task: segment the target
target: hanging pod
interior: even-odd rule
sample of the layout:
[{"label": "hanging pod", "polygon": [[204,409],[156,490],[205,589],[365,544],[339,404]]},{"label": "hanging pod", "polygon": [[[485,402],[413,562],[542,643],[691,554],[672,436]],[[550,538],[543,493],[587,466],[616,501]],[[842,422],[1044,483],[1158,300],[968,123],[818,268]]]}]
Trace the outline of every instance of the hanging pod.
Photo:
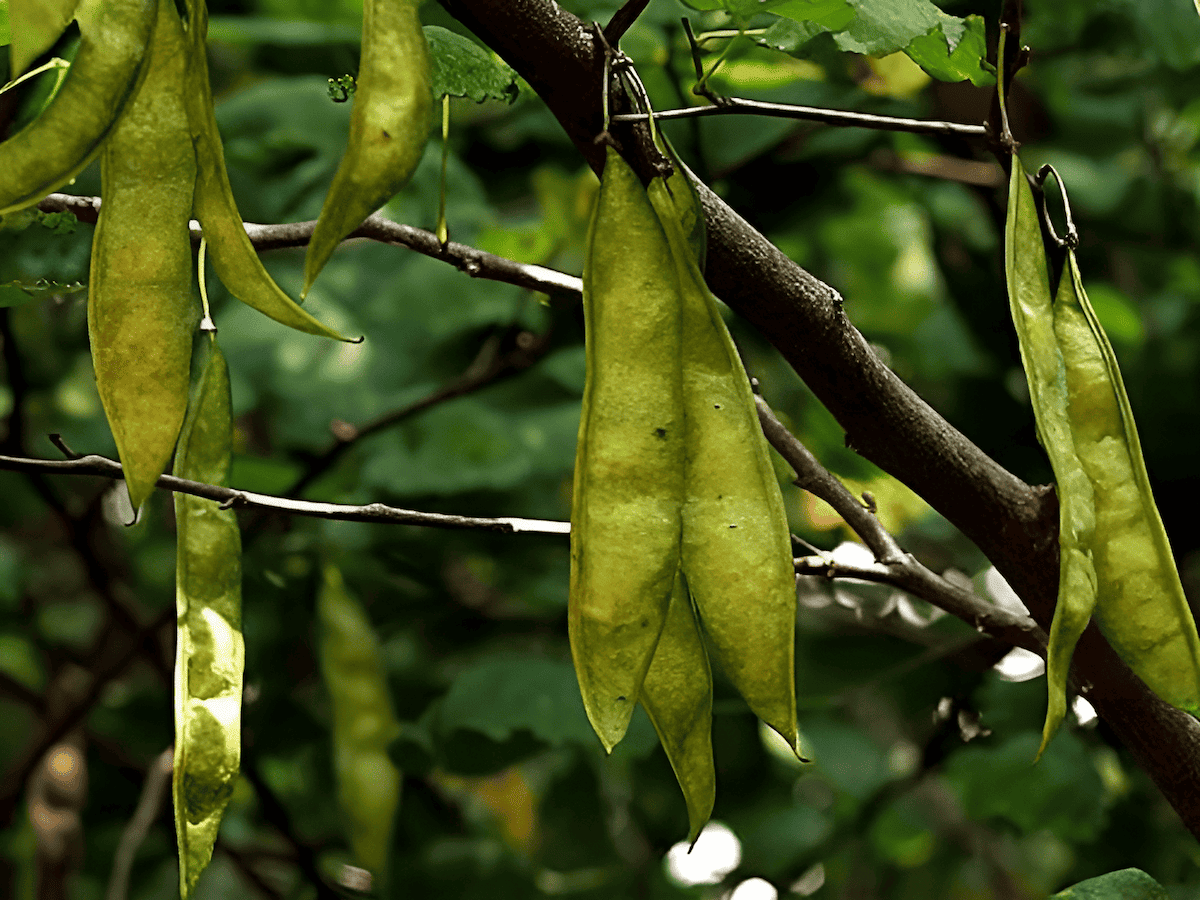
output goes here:
[{"label": "hanging pod", "polygon": [[49,105],[31,124],[0,144],[0,216],[25,208],[72,180],[98,153],[126,104],[136,92],[159,5],[157,0],[83,0],[75,12],[80,32],[79,49],[62,86]]},{"label": "hanging pod", "polygon": [[[173,793],[182,897],[189,897],[201,872],[209,864],[225,806],[232,793],[240,765],[240,719],[243,690],[244,648],[241,621],[241,543],[236,514],[214,501],[176,493],[177,561],[177,651],[175,669],[175,731]],[[202,340],[201,371],[179,439],[174,472],[178,477],[215,485],[227,485],[231,458],[232,422],[228,368],[212,334]]]},{"label": "hanging pod", "polygon": [[706,285],[689,242],[688,224],[704,218],[686,176],[678,170],[670,183],[656,177],[648,188],[649,197],[667,237],[681,292],[683,399],[685,425],[685,498],[682,521],[682,568],[716,659],[757,716],[777,731],[799,756],[794,673],[796,594],[789,527],[767,444],[758,421],[751,386],[714,297]]},{"label": "hanging pod", "polygon": [[379,644],[365,610],[348,592],[337,566],[326,564],[317,600],[321,673],[331,701],[333,754],[338,797],[346,827],[347,837],[357,861],[381,882],[386,882],[392,830],[400,799],[402,776],[388,755],[387,748],[400,732],[387,685],[386,672]]},{"label": "hanging pod", "polygon": [[1091,547],[1098,585],[1095,618],[1103,634],[1124,661],[1163,700],[1194,715],[1200,715],[1200,638],[1179,578],[1171,548],[1151,491],[1136,427],[1115,354],[1086,296],[1073,250],[1069,251],[1054,306],[1054,330],[1065,365],[1068,405],[1075,448],[1094,489],[1096,525]]},{"label": "hanging pod", "polygon": [[207,64],[206,41],[208,16],[205,0],[185,0],[187,15],[186,82],[186,107],[198,166],[193,212],[201,225],[212,256],[214,270],[227,289],[239,300],[281,323],[303,332],[343,340],[347,339],[320,322],[288,296],[274,281],[264,267],[248,237],[229,182],[221,139],[216,121]]},{"label": "hanging pod", "polygon": [[1090,619],[1096,602],[1097,580],[1092,557],[1092,540],[1096,525],[1094,491],[1076,450],[1068,406],[1065,366],[1056,342],[1048,271],[1038,212],[1025,170],[1017,157],[1013,156],[1006,227],[1005,260],[1009,302],[1035,418],[1036,433],[1049,458],[1058,485],[1060,566],[1058,599],[1049,637],[1047,656],[1048,705],[1039,757],[1060,725],[1066,710],[1066,690],[1073,650]]},{"label": "hanging pod", "polygon": [[325,201],[305,255],[303,298],[339,243],[371,214],[385,204],[409,181],[422,156],[431,125],[433,98],[430,54],[418,14],[419,0],[366,0],[363,6],[362,54],[351,116],[348,144]]},{"label": "hanging pod", "polygon": [[707,652],[704,646],[694,608],[681,571],[676,577],[665,624],[643,683],[640,699],[657,733],[684,795],[689,819],[689,841],[694,842],[711,815],[715,800],[715,770],[711,740],[713,683]]},{"label": "hanging pod", "polygon": [[625,733],[666,617],[680,558],[681,512],[684,493],[684,419],[682,398],[679,287],[667,240],[636,172],[610,147],[590,228],[583,283],[587,372],[575,465],[572,508],[569,631],[572,653],[587,715],[606,749],[610,751]]},{"label": "hanging pod", "polygon": [[1048,706],[1039,758],[1064,718],[1070,661],[1076,643],[1092,617],[1123,660],[1162,699],[1193,714],[1200,713],[1200,640],[1179,580],[1169,543],[1152,495],[1133,418],[1115,355],[1085,293],[1073,250],[1069,249],[1055,298],[1051,301],[1045,250],[1035,202],[1022,164],[1013,157],[1006,231],[1006,271],[1011,309],[1039,436],[1054,471],[1059,502],[1059,591],[1047,649]]},{"label": "hanging pod", "polygon": [[187,409],[193,335],[199,312],[192,293],[192,254],[189,231],[196,168],[183,99],[183,35],[180,21],[170,0],[161,0],[142,83],[104,146],[101,156],[102,205],[93,238],[88,295],[88,329],[97,388],[117,446],[133,508],[139,508],[168,464]]}]

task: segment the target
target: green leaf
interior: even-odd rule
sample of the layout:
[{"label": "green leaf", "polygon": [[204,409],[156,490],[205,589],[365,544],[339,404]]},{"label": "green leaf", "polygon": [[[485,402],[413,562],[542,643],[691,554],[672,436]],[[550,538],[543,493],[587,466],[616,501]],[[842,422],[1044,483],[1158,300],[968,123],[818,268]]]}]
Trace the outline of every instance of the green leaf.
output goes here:
[{"label": "green leaf", "polygon": [[943,14],[943,21],[940,27],[916,38],[905,49],[906,54],[930,75],[940,80],[954,82],[966,80],[977,86],[994,84],[995,75],[983,68],[987,53],[985,23],[982,17],[973,15],[961,20]]},{"label": "green leaf", "polygon": [[973,743],[953,754],[946,763],[945,775],[969,819],[978,822],[996,819],[1013,824],[1021,834],[1029,835],[1044,829],[1066,842],[1089,842],[1104,829],[1106,822],[1106,800],[1100,777],[1087,749],[1078,737],[1069,731],[1061,733],[1047,748],[1038,766],[1029,764],[1040,742],[1035,732],[1024,732],[1000,743]]},{"label": "green leaf", "polygon": [[595,745],[595,738],[583,708],[571,662],[513,656],[485,660],[460,674],[442,701],[440,720],[441,729],[447,732],[456,729],[477,731],[495,741],[506,741],[522,728],[550,745],[574,744]]},{"label": "green leaf", "polygon": [[471,40],[441,27],[427,25],[424,29],[431,53],[434,95],[470,98],[477,102],[493,99],[513,103],[519,92],[516,73],[506,64]]},{"label": "green leaf", "polygon": [[822,34],[831,34],[835,44],[840,50],[878,57],[901,51],[905,52],[932,76],[945,81],[971,80],[974,85],[991,84],[995,79],[983,66],[986,56],[986,37],[984,21],[978,16],[959,18],[944,13],[927,0],[920,0],[898,5],[885,0],[789,0],[769,10],[782,17],[755,39],[759,44],[797,56],[807,56],[811,49],[806,45]]},{"label": "green leaf", "polygon": [[[1052,896],[1049,900],[1170,900],[1170,896],[1162,886],[1144,871],[1134,868],[1127,868],[1080,882]],[[1200,7],[1200,0],[1196,3]]]},{"label": "green leaf", "polygon": [[856,13],[849,0],[789,0],[771,8],[771,12],[798,23],[813,23],[825,30],[839,31],[847,27],[854,21]]},{"label": "green leaf", "polygon": [[307,47],[334,44],[358,44],[361,38],[361,29],[358,25],[242,16],[214,16],[209,19],[208,37],[211,41],[237,46],[247,46],[266,44],[282,47]]}]

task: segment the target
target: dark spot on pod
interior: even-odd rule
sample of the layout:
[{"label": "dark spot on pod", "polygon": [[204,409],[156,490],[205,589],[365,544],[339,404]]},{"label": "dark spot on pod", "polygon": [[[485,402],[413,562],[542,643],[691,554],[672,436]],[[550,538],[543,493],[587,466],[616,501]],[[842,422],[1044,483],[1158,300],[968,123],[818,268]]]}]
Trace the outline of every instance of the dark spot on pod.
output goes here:
[{"label": "dark spot on pod", "polygon": [[657,438],[664,439],[667,435],[667,429],[659,427],[655,429],[655,434]]},{"label": "dark spot on pod", "polygon": [[624,696],[619,696],[616,698],[618,702],[624,702],[626,701],[626,697]]},{"label": "dark spot on pod", "polygon": [[730,524],[728,527],[731,529],[734,529],[738,526],[735,524]]},{"label": "dark spot on pod", "polygon": [[719,410],[722,408],[720,404],[714,404],[714,409]]}]

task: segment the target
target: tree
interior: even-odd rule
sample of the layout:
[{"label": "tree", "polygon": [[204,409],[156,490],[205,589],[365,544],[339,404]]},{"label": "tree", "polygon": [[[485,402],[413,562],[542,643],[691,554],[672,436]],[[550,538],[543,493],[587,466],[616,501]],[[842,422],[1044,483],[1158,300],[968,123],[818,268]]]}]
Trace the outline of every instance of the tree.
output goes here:
[{"label": "tree", "polygon": [[[392,528],[311,525],[245,512],[248,671],[263,674],[248,710],[246,775],[255,799],[234,797],[241,839],[228,832],[220,846],[234,866],[269,894],[300,877],[324,893],[339,840],[331,804],[293,781],[330,779],[311,654],[305,648],[309,616],[285,614],[313,593],[323,545],[370,607],[385,644],[398,716],[407,728],[392,753],[409,776],[394,854],[425,890],[594,893],[679,890],[657,872],[657,858],[682,833],[680,807],[664,761],[645,746],[603,763],[566,718],[507,709],[512,695],[561,681],[565,548],[557,538],[420,532],[398,541]],[[857,131],[840,146],[814,129],[742,118],[679,126],[672,135],[703,179],[712,290],[758,332],[737,331],[753,373],[824,464],[877,490],[892,483],[835,445],[843,433],[854,452],[907,485],[974,545],[1047,629],[1057,593],[1057,504],[1024,411],[1002,387],[1014,363],[999,268],[996,169],[987,169],[986,142],[953,135],[920,139]],[[718,724],[719,818],[732,822],[745,844],[746,862],[729,880],[763,873],[783,888],[822,865],[827,891],[951,896],[979,860],[995,896],[1032,895],[1111,868],[1116,828],[1147,816],[1130,799],[1146,796],[1107,745],[1124,747],[1195,835],[1198,821],[1195,721],[1161,702],[1114,655],[1094,628],[1075,652],[1075,673],[1103,724],[1102,734],[1064,735],[1040,770],[1013,763],[1042,714],[1042,694],[976,674],[1028,637],[1029,628],[991,628],[989,639],[946,623],[901,632],[942,656],[963,641],[955,657],[927,664],[912,644],[887,635],[864,587],[841,593],[871,627],[845,638],[846,625],[820,612],[801,622],[801,724],[817,749],[817,773],[798,776],[762,748],[740,710]],[[344,318],[368,335],[364,347],[318,348],[315,341],[268,330],[218,295],[221,340],[228,343],[244,446],[232,483],[247,490],[355,502],[404,497],[421,510],[561,519],[577,398],[579,331],[568,282],[397,226],[376,225],[370,236],[422,247],[441,262],[404,259],[383,247],[343,251],[312,306]],[[1171,298],[1195,281],[1186,258],[1173,255],[1191,239],[1193,12],[1061,3],[1062,22],[1048,12],[947,5],[948,12],[982,14],[993,32],[1002,15],[1035,47],[1017,135],[1032,150],[1048,119],[1061,134],[1045,139],[1079,173],[1101,172],[1125,190],[1067,175],[1081,211],[1084,262],[1105,273],[1112,322],[1128,307],[1127,293],[1147,295],[1150,336],[1125,344],[1127,373],[1152,398],[1154,385],[1174,385],[1171,401],[1144,417],[1150,470],[1181,494],[1191,470],[1165,439],[1171,417],[1194,417],[1185,324],[1193,314]],[[165,742],[162,683],[143,685],[126,670],[134,658],[170,681],[162,627],[170,621],[162,560],[166,506],[147,509],[147,522],[116,537],[104,523],[97,488],[70,487],[40,475],[10,478],[15,501],[6,683],[14,714],[31,722],[23,746],[9,757],[4,797],[10,810],[45,751],[92,710],[84,742],[98,759],[85,812],[91,878],[105,878],[114,849],[113,824],[128,818],[141,774]],[[576,181],[541,171],[542,223],[531,228],[486,228],[490,206],[530,195],[523,152],[537,145],[563,167],[599,166],[603,58],[588,20],[543,0],[444,3],[426,21],[457,22],[516,69],[539,100],[525,95],[498,125],[494,106],[467,111],[448,180],[452,235],[496,252],[577,272],[583,220]],[[221,110],[228,146],[242,138],[242,212],[254,222],[308,217],[340,152],[336,138],[305,133],[306,114],[330,118],[328,101],[298,76],[234,92]],[[95,409],[73,422],[46,406],[57,396],[60,410],[87,377],[62,378],[79,352],[81,314],[76,303],[27,306],[4,314],[6,379],[12,396],[6,454],[27,458],[32,435],[60,429],[77,450],[108,441]],[[786,98],[909,114],[921,106],[972,125],[989,114],[977,96],[928,87],[914,99],[874,99],[864,86],[902,92],[882,65],[844,56],[827,38],[808,48],[808,65],[822,67],[826,82],[789,80]],[[950,287],[939,332],[919,309],[899,312],[938,337],[923,344],[875,303],[882,282],[898,304],[929,304],[937,289],[903,291],[861,244],[876,239],[883,265],[895,267],[900,247],[934,257],[926,268]],[[639,65],[658,106],[673,104],[686,46],[675,3],[654,3],[626,39],[672,62],[661,69]],[[103,626],[80,634],[53,623],[44,524],[22,534],[16,515],[56,524],[56,545],[91,586],[73,610],[104,610]],[[872,703],[844,701],[804,722],[825,678],[830,694],[846,694],[858,672],[891,681],[877,701],[903,724],[891,750],[920,757],[888,775],[876,734],[863,721]],[[256,55],[252,70],[295,72],[279,42],[313,40],[281,28],[260,43],[236,20],[216,20],[214,30]],[[1154,826],[1161,848],[1122,857],[1166,881],[1191,882],[1175,826]],[[913,521],[899,541],[922,546],[935,567],[986,567],[959,542]],[[407,193],[387,211],[399,221],[431,222],[437,153],[428,156]],[[1075,852],[1075,866],[1008,862],[1043,827]],[[47,274],[59,284],[70,278],[79,242],[34,228],[23,240],[57,255]],[[547,308],[521,301],[519,292],[465,287],[444,262],[552,295]],[[877,576],[918,596],[945,603],[950,588],[897,564]],[[615,122],[611,129],[645,179],[655,171],[645,127]],[[712,82],[737,93],[763,65],[746,41]],[[796,256],[809,253],[846,294],[811,276],[733,209],[781,237]],[[913,174],[933,155],[934,172],[973,162],[970,188]],[[332,74],[354,69],[344,41],[312,43]],[[956,808],[935,795],[948,789],[978,819],[960,827],[928,819]],[[351,302],[364,282],[390,279],[406,296]],[[960,833],[985,849],[971,855],[929,848],[934,837]],[[269,872],[260,835],[283,836],[287,871]],[[1117,782],[1079,774],[1099,759],[1136,785],[1119,801]],[[125,782],[104,796],[123,813],[100,817],[96,768]],[[296,246],[308,237],[267,225],[258,248]],[[1055,769],[1073,771],[1080,783],[1040,805]],[[1187,518],[1162,501],[1179,556],[1195,547],[1178,526]],[[1003,803],[1006,787],[988,783],[988,770],[1027,784],[1020,803]],[[359,438],[407,426],[410,449]],[[1104,62],[1114,74],[1055,84],[1064,75]],[[837,427],[788,379],[780,358],[798,374]],[[564,147],[534,107],[543,102],[574,148]],[[973,711],[992,735],[963,745]],[[72,665],[84,664],[82,699],[69,699]],[[109,683],[134,699],[98,705]],[[36,733],[30,714],[38,711],[60,731]],[[795,510],[796,529],[813,541],[821,534]],[[926,228],[934,235],[904,243],[894,233]],[[38,627],[16,628],[22,613],[38,612]],[[332,444],[317,439],[320,424],[334,421]],[[742,140],[744,158],[715,142]],[[9,858],[24,861],[16,827]],[[295,281],[293,259],[272,268]],[[1155,97],[1138,132],[1141,99]],[[860,853],[878,863],[861,876]]]}]

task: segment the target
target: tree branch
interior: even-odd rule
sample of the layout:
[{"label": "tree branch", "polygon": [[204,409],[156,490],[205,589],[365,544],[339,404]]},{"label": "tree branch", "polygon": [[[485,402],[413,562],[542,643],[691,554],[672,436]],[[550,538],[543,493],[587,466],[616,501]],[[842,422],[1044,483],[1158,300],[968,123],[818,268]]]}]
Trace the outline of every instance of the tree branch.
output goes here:
[{"label": "tree branch", "polygon": [[[452,265],[472,277],[479,277],[553,295],[580,292],[580,279],[543,266],[521,263],[452,241],[443,246],[434,233],[386,219],[376,212],[346,238],[363,238],[397,246],[403,246]],[[250,241],[258,251],[303,247],[310,241],[316,222],[312,221],[275,224],[243,223]],[[52,193],[38,203],[38,208],[44,212],[71,212],[82,222],[95,223],[102,204],[101,198]],[[195,219],[190,224],[192,243],[198,245],[203,231]]]},{"label": "tree branch", "polygon": [[[410,525],[448,529],[484,530],[514,534],[522,533],[569,534],[569,523],[536,519],[470,517],[408,510],[377,503],[356,506],[285,498],[187,480],[163,474],[156,483],[159,488],[209,499],[235,509],[257,509],[318,518],[379,524]],[[92,454],[65,460],[30,459],[0,455],[0,469],[27,472],[63,473],[98,476],[113,479],[124,479],[121,463],[99,455]]]},{"label": "tree branch", "polygon": [[[913,489],[973,541],[1005,577],[1044,629],[1049,627],[1057,591],[1057,502],[1051,488],[1033,488],[1005,470],[935,412],[883,364],[844,315],[838,293],[795,264],[701,183],[708,238],[706,276],[713,291],[757,328],[772,343],[843,426],[850,446]],[[445,8],[524,77],[558,119],[571,141],[596,172],[603,169],[604,149],[593,141],[603,125],[600,105],[603,55],[589,26],[550,0],[439,0]],[[1163,792],[1193,834],[1200,838],[1200,723],[1158,699],[1118,658],[1094,627],[1089,627],[1075,651],[1076,678],[1089,687],[1088,698]],[[628,160],[648,182],[659,158],[642,123],[611,124]],[[615,114],[634,112],[617,90]]]},{"label": "tree branch", "polygon": [[[981,139],[988,135],[984,126],[933,120],[926,120],[752,100],[740,98],[722,98],[720,105],[688,107],[654,112],[655,122],[681,119],[731,115],[752,115],[813,121],[831,125],[922,134],[939,134]],[[649,119],[648,113],[628,113],[612,116],[611,122],[640,122]]]}]

